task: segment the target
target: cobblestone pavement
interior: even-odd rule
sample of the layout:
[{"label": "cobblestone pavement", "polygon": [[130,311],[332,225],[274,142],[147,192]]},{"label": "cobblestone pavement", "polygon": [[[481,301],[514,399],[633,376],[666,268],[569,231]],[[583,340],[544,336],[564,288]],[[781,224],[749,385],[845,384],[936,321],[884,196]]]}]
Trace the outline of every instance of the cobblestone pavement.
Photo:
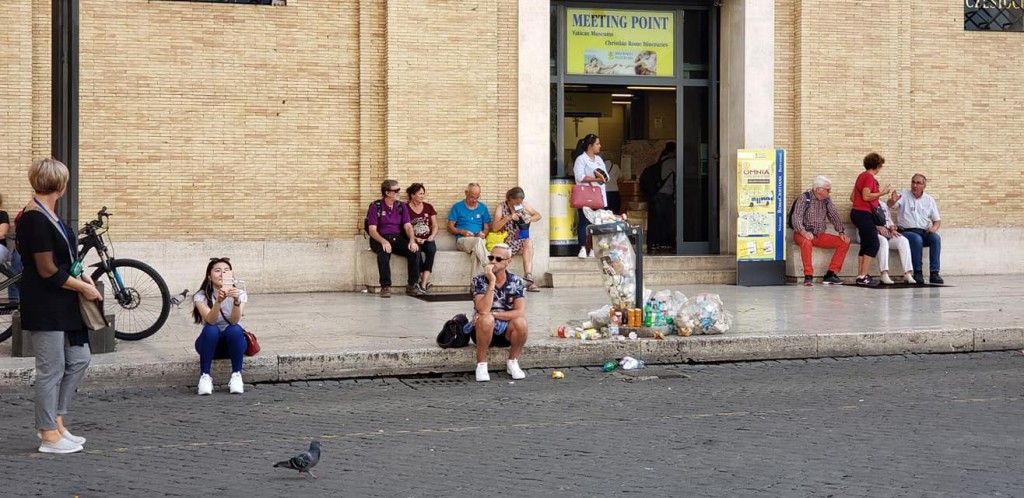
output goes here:
[{"label": "cobblestone pavement", "polygon": [[[2,496],[243,496],[248,497],[315,496],[391,497],[550,496],[1024,496],[1023,358],[1018,351],[980,354],[877,357],[649,367],[629,375],[584,368],[567,370],[565,380],[550,380],[550,371],[530,370],[527,380],[513,382],[503,373],[493,372],[491,383],[475,383],[467,376],[332,381],[248,386],[243,396],[232,396],[220,385],[213,396],[199,397],[186,389],[129,389],[81,392],[67,421],[74,432],[89,438],[86,453],[58,456],[37,454],[29,394],[0,394],[0,461],[4,467]],[[323,442],[323,460],[316,469],[319,479],[299,480],[296,472],[270,466],[304,449],[314,436]]]}]

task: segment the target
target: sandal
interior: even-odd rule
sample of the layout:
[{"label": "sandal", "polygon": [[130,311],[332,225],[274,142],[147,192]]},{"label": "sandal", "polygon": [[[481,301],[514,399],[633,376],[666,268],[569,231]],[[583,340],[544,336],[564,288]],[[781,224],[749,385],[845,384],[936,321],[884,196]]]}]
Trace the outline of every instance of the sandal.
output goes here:
[{"label": "sandal", "polygon": [[531,273],[524,274],[524,279],[527,283],[526,291],[533,292],[540,292],[540,288],[535,284],[533,277]]}]

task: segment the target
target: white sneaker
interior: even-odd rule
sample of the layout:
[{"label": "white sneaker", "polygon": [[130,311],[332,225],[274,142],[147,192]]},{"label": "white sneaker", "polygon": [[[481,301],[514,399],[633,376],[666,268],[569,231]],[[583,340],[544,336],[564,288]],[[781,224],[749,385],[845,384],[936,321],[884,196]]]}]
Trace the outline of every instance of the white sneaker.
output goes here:
[{"label": "white sneaker", "polygon": [[62,436],[59,440],[53,443],[43,441],[38,449],[39,452],[44,453],[65,454],[78,452],[84,450],[83,446],[63,437]]},{"label": "white sneaker", "polygon": [[895,282],[891,279],[887,273],[883,273],[880,277],[881,284],[882,283],[888,285],[893,285]]},{"label": "white sneaker", "polygon": [[910,284],[915,284],[917,283],[913,276],[912,272],[909,272],[905,273],[904,278],[905,283]]},{"label": "white sneaker", "polygon": [[208,374],[202,374],[199,381],[197,390],[199,395],[209,395],[213,393],[213,388],[212,377]]},{"label": "white sneaker", "polygon": [[[60,433],[62,438],[70,441],[74,443],[79,445],[83,445],[87,441],[86,438],[74,435],[65,429],[64,431]],[[37,438],[42,439],[42,434],[37,432]]]},{"label": "white sneaker", "polygon": [[585,247],[581,247],[580,251],[578,255],[579,258],[586,258],[587,256],[587,252]]},{"label": "white sneaker", "polygon": [[232,373],[228,384],[229,386],[229,392],[232,394],[242,394],[244,391],[244,385],[241,373],[239,372]]},{"label": "white sneaker", "polygon": [[513,379],[517,380],[524,379],[526,376],[525,372],[519,367],[518,360],[517,359],[513,360],[507,360],[507,371]]},{"label": "white sneaker", "polygon": [[476,382],[486,382],[490,380],[488,369],[488,365],[485,361],[477,364],[475,375]]},{"label": "white sneaker", "polygon": [[587,257],[590,258],[594,258],[594,251],[591,249]]}]

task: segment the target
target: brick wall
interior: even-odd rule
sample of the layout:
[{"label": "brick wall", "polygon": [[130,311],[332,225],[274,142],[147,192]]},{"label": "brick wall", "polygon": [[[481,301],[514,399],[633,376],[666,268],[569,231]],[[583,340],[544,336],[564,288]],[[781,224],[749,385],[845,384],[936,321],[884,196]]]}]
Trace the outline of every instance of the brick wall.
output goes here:
[{"label": "brick wall", "polygon": [[[776,143],[789,151],[788,193],[791,199],[821,173],[834,181],[834,195],[842,212],[849,211],[849,193],[866,153],[875,150],[887,157],[887,166],[879,175],[880,183],[907,188],[912,174],[919,171],[929,177],[928,192],[938,199],[946,227],[1024,227],[1021,195],[1009,186],[1020,184],[1024,152],[1016,144],[1024,105],[1022,52],[1016,49],[1024,40],[1023,33],[984,33],[963,31],[962,4],[955,2],[892,2],[880,0],[853,2],[802,2],[795,0],[776,0]],[[977,207],[984,207],[985,216],[976,216]]]},{"label": "brick wall", "polygon": [[[428,184],[431,201],[443,211],[461,197],[464,185],[472,180],[484,184],[484,201],[493,202],[516,181],[517,2],[510,0],[391,2],[375,0],[293,0],[285,7],[137,0],[81,0],[80,207],[83,219],[104,204],[114,212],[118,239],[138,241],[232,241],[350,239],[358,232],[366,204],[378,197],[380,180],[393,177],[405,186],[416,180]],[[14,28],[0,33],[0,93],[4,110],[0,117],[2,194],[14,199],[31,159],[49,153],[50,117],[49,0],[8,0],[0,11],[0,22]]]},{"label": "brick wall", "polygon": [[8,211],[12,217],[32,192],[27,185],[26,172],[32,156],[32,129],[33,25],[33,3],[29,0],[6,1],[0,11],[0,64],[0,141],[0,193],[3,197],[3,204],[0,208]]}]

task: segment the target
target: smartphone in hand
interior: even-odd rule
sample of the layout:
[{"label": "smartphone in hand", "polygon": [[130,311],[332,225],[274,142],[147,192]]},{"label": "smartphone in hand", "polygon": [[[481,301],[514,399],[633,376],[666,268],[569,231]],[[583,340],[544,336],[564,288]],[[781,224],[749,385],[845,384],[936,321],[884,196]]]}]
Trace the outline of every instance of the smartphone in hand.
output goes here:
[{"label": "smartphone in hand", "polygon": [[223,271],[221,281],[221,288],[225,290],[230,289],[234,287],[234,282],[233,273],[231,269],[227,269]]}]

